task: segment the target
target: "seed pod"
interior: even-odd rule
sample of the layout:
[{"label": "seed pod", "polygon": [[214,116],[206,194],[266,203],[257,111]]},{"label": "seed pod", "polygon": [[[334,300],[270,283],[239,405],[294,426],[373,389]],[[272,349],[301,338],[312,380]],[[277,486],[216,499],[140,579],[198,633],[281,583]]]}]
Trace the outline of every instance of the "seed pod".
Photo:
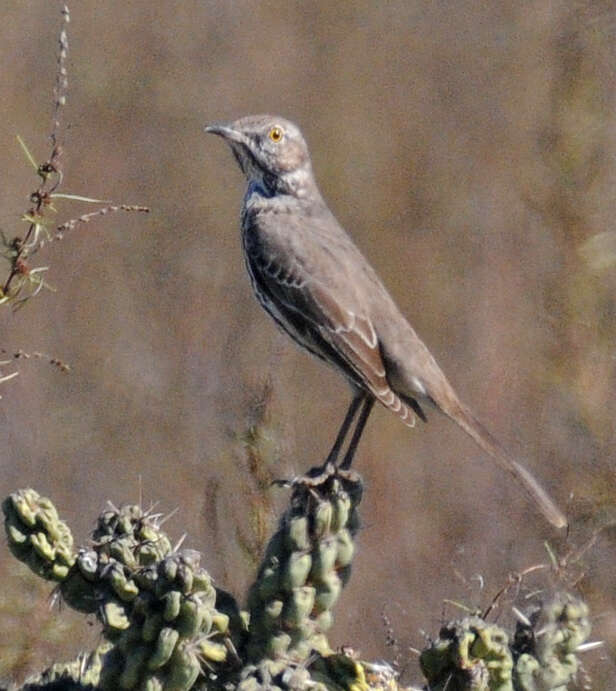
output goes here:
[{"label": "seed pod", "polygon": [[170,622],[176,619],[179,614],[182,600],[182,596],[180,592],[176,590],[171,590],[163,596],[164,606],[163,617],[166,622]]},{"label": "seed pod", "polygon": [[160,548],[154,543],[147,542],[139,545],[135,552],[135,555],[139,564],[145,566],[155,564],[159,558],[160,554]]},{"label": "seed pod", "polygon": [[287,600],[284,607],[282,617],[287,627],[298,627],[308,616],[312,610],[315,600],[315,588],[311,586],[304,586],[306,587],[296,588]]},{"label": "seed pod", "polygon": [[136,532],[136,536],[141,543],[149,542],[154,544],[158,543],[161,536],[161,533],[159,529],[150,523],[144,522],[140,522],[138,531]]},{"label": "seed pod", "polygon": [[55,550],[55,561],[61,563],[67,566],[72,566],[75,560],[71,547],[67,543],[63,542],[56,545]]},{"label": "seed pod", "polygon": [[204,637],[205,638],[200,639],[197,645],[199,651],[205,659],[211,662],[224,662],[227,657],[227,649],[225,645]]},{"label": "seed pod", "polygon": [[104,620],[105,626],[112,629],[121,630],[127,629],[130,625],[130,623],[124,607],[118,601],[110,600],[103,605]]},{"label": "seed pod", "polygon": [[283,600],[279,599],[274,599],[267,603],[264,609],[265,610],[266,622],[270,624],[277,622],[282,612],[283,606],[284,605]]},{"label": "seed pod", "polygon": [[183,594],[188,594],[192,592],[193,588],[193,570],[186,564],[179,562],[176,579],[179,586]]},{"label": "seed pod", "polygon": [[199,591],[208,592],[212,591],[215,600],[215,590],[212,585],[211,578],[208,572],[204,568],[200,568],[195,570],[193,574],[193,591]]},{"label": "seed pod", "polygon": [[164,577],[171,584],[175,579],[177,574],[178,566],[178,562],[176,558],[172,557],[168,557],[161,563],[161,570]]},{"label": "seed pod", "polygon": [[169,627],[165,627],[160,630],[153,653],[148,660],[147,665],[149,670],[156,670],[162,667],[168,662],[172,655],[180,635],[174,628]]},{"label": "seed pod", "polygon": [[351,499],[347,493],[341,493],[332,500],[333,507],[333,513],[331,526],[332,532],[337,532],[346,526],[349,519],[351,508]]},{"label": "seed pod", "polygon": [[286,527],[286,537],[285,544],[290,551],[308,551],[310,547],[309,525],[307,516],[298,516],[291,519]]},{"label": "seed pod", "polygon": [[[250,677],[242,680],[236,687],[236,691],[263,691],[263,684],[254,677]],[[276,691],[276,687],[270,685],[271,691]]]},{"label": "seed pod", "polygon": [[155,590],[156,585],[158,578],[158,574],[156,568],[152,566],[147,566],[135,572],[133,577],[139,588],[151,591]]},{"label": "seed pod", "polygon": [[332,504],[328,501],[322,501],[318,503],[313,512],[314,526],[314,536],[319,539],[330,532],[333,513],[333,509]]},{"label": "seed pod", "polygon": [[297,650],[302,643],[309,643],[316,632],[316,628],[315,621],[309,617],[305,617],[300,620],[296,626],[288,631],[291,637],[291,648],[296,654],[296,660],[297,658]]},{"label": "seed pod", "polygon": [[334,570],[324,579],[316,585],[316,592],[314,609],[317,614],[331,609],[337,600],[342,589],[342,582],[337,574]]},{"label": "seed pod", "polygon": [[291,659],[298,661],[303,661],[307,659],[313,651],[313,647],[311,641],[300,637],[298,641],[293,644],[288,654]]},{"label": "seed pod", "polygon": [[123,569],[118,563],[112,566],[108,576],[108,578],[113,590],[122,601],[129,602],[135,599],[139,592],[139,590],[133,580],[127,579]]},{"label": "seed pod", "polygon": [[143,641],[150,643],[156,640],[159,636],[159,634],[163,626],[163,616],[160,612],[150,611],[146,617],[143,623],[141,636]]},{"label": "seed pod", "polygon": [[54,507],[52,507],[54,511],[41,509],[39,504],[39,509],[37,513],[37,521],[52,542],[58,542],[64,537],[62,524],[58,521],[58,514]]},{"label": "seed pod", "polygon": [[218,632],[224,634],[228,632],[230,619],[228,615],[220,612],[214,612],[212,615],[212,625]]},{"label": "seed pod", "polygon": [[35,502],[39,500],[39,495],[33,490],[23,490],[19,492],[11,495],[12,504],[21,522],[30,529],[34,528],[36,524],[36,509],[30,505],[31,501]]},{"label": "seed pod", "polygon": [[289,634],[285,633],[280,633],[279,635],[273,636],[268,640],[267,645],[266,655],[271,658],[275,659],[284,656],[287,652],[291,643],[291,638]]},{"label": "seed pod", "polygon": [[329,645],[326,635],[323,633],[316,633],[311,637],[310,642],[312,649],[318,652],[323,656],[331,655],[332,651]]},{"label": "seed pod", "polygon": [[14,545],[22,545],[26,543],[28,539],[29,534],[21,530],[15,525],[11,525],[7,523],[6,530],[10,542]]},{"label": "seed pod", "polygon": [[314,681],[313,683],[309,672],[305,667],[300,667],[293,665],[295,666],[289,666],[280,673],[278,675],[284,688],[293,689],[300,689],[315,688]]},{"label": "seed pod", "polygon": [[35,533],[30,536],[30,541],[35,551],[40,557],[46,561],[53,561],[54,555],[54,550],[43,531],[38,533]]},{"label": "seed pod", "polygon": [[267,566],[261,573],[257,581],[259,597],[263,600],[269,600],[278,592],[279,586],[280,576],[278,568]]},{"label": "seed pod", "polygon": [[[203,634],[210,634],[212,627],[212,611],[201,603],[199,606],[202,614],[202,618],[200,627],[199,632]],[[198,599],[198,596],[195,597]]]},{"label": "seed pod", "polygon": [[[146,672],[142,679],[139,687],[140,691],[164,691],[165,687],[163,680],[159,676],[155,674],[147,674]],[[108,688],[108,686],[101,686],[101,688]]]},{"label": "seed pod", "polygon": [[281,577],[281,586],[284,591],[290,592],[296,588],[304,586],[311,569],[312,561],[310,554],[296,552],[291,554],[283,569]]},{"label": "seed pod", "polygon": [[339,532],[336,537],[337,549],[336,561],[335,562],[337,568],[345,567],[351,564],[355,549],[354,542],[348,530],[344,529]]},{"label": "seed pod", "polygon": [[125,663],[119,682],[120,688],[125,689],[132,689],[136,687],[140,679],[141,672],[149,655],[149,649],[144,646],[140,646],[133,649],[127,657]]},{"label": "seed pod", "polygon": [[200,663],[195,653],[186,645],[179,644],[176,648],[174,654],[169,663],[169,671],[165,686],[165,691],[188,691],[194,684],[200,672],[201,668]]},{"label": "seed pod", "polygon": [[120,540],[113,540],[108,546],[107,552],[109,556],[121,563],[133,567],[135,567],[137,563],[133,552],[135,545],[133,540],[125,538]]},{"label": "seed pod", "polygon": [[175,625],[181,636],[187,638],[192,638],[199,632],[202,624],[204,612],[198,600],[192,596],[188,596],[183,599],[181,603],[179,616],[176,620]]},{"label": "seed pod", "polygon": [[69,566],[56,563],[52,566],[51,575],[54,580],[60,582],[64,581],[68,575],[70,568]]},{"label": "seed pod", "polygon": [[333,623],[333,615],[330,610],[326,610],[319,614],[315,620],[315,630],[319,632],[324,633],[328,631],[331,627]]},{"label": "seed pod", "polygon": [[335,538],[331,537],[319,541],[316,548],[310,575],[312,580],[319,582],[323,580],[334,568],[338,551],[337,542]]},{"label": "seed pod", "polygon": [[[51,500],[47,497],[41,497],[38,495],[38,499],[37,503],[39,508],[42,512],[46,512],[54,517],[56,521],[58,517],[57,509]],[[33,493],[37,494],[34,490],[28,490]]]}]

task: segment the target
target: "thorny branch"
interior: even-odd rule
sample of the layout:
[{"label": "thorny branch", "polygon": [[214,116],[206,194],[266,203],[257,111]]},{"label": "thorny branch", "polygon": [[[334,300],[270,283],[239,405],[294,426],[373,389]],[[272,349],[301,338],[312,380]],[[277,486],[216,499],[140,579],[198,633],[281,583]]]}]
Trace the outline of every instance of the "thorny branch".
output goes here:
[{"label": "thorny branch", "polygon": [[[52,146],[50,154],[46,161],[37,165],[21,139],[18,140],[35,169],[41,181],[39,185],[30,195],[30,201],[33,205],[25,213],[22,218],[29,226],[23,238],[16,236],[8,241],[3,235],[4,257],[10,262],[10,269],[0,294],[0,303],[13,301],[27,284],[31,290],[29,297],[38,293],[44,284],[40,276],[41,270],[33,272],[27,262],[28,255],[39,243],[46,224],[45,213],[48,208],[52,208],[52,196],[61,183],[63,175],[60,162],[62,147],[58,141],[59,137],[61,109],[65,106],[68,83],[66,63],[68,54],[68,43],[67,26],[70,21],[70,14],[67,4],[62,7],[62,25],[58,40],[59,46],[54,94],[54,105],[52,127],[50,138]],[[15,305],[23,304],[20,300]]]},{"label": "thorny branch", "polygon": [[[38,177],[38,184],[28,199],[31,205],[20,218],[28,225],[25,233],[9,237],[0,230],[0,258],[8,262],[8,272],[5,278],[0,278],[0,305],[10,305],[15,311],[49,285],[43,279],[43,273],[49,269],[45,266],[31,266],[30,258],[51,241],[62,239],[65,232],[99,217],[118,211],[148,212],[149,208],[142,206],[111,203],[78,195],[58,192],[64,178],[62,166],[62,113],[67,101],[68,82],[67,61],[69,47],[67,27],[70,22],[70,12],[67,5],[62,5],[62,22],[58,40],[58,51],[53,99],[52,127],[49,137],[51,148],[50,154],[44,162],[38,163],[22,139],[18,136],[19,143]],[[66,199],[85,203],[104,204],[101,208],[60,223],[54,222],[53,215],[58,212],[54,205],[58,199]],[[0,361],[0,384],[16,376],[18,371],[3,376],[1,370],[2,366],[19,357],[30,357],[21,350],[7,361]],[[55,358],[42,356],[65,371],[65,365]]]}]

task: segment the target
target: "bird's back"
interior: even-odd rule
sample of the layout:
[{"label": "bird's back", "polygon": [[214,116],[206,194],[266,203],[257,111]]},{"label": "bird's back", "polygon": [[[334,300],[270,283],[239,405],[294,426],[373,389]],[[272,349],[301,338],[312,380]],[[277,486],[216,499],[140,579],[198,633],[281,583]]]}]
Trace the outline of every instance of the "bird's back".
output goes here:
[{"label": "bird's back", "polygon": [[[309,317],[314,309],[324,309],[314,301],[326,299],[333,318],[354,327],[363,336],[362,340],[378,354],[387,383],[394,393],[405,399],[432,400],[432,388],[452,390],[440,368],[401,312],[373,268],[321,199],[307,202],[283,195],[269,198],[256,191],[246,199],[243,214],[243,239],[253,284],[257,274],[265,274],[287,290],[289,307],[302,308]],[[323,315],[315,315],[315,320],[320,321]]]}]

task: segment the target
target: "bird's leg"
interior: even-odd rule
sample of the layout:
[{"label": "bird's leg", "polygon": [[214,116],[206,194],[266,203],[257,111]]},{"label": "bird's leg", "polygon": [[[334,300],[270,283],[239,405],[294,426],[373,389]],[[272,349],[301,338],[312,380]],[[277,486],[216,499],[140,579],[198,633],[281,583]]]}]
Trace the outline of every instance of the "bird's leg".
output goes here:
[{"label": "bird's leg", "polygon": [[[298,480],[314,484],[318,484],[329,477],[334,470],[342,447],[345,441],[351,426],[362,403],[366,401],[369,394],[363,391],[353,388],[353,396],[341,426],[338,432],[334,443],[326,459],[322,465],[310,469],[305,476]],[[299,479],[297,477],[294,481],[280,480],[275,480],[273,484],[281,486],[290,486]],[[356,428],[351,444],[356,446],[359,439]],[[361,417],[367,418],[364,404],[364,409]],[[361,426],[365,426],[365,418]],[[348,455],[348,451],[345,457],[345,462]]]},{"label": "bird's leg", "polygon": [[350,468],[356,449],[358,445],[367,421],[375,401],[374,397],[368,394],[363,394],[363,407],[360,414],[352,437],[349,446],[342,463],[339,468],[343,470]]},{"label": "bird's leg", "polygon": [[355,417],[360,405],[365,398],[366,394],[362,391],[355,391],[344,419],[338,433],[335,441],[331,449],[323,466],[324,469],[330,463],[335,464],[338,458],[342,446],[345,440],[351,425]]}]

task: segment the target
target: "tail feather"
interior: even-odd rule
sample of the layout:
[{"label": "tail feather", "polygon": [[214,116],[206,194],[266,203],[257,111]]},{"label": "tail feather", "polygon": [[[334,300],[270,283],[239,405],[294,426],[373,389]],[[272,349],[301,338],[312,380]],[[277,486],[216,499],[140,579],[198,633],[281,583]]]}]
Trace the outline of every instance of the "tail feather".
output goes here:
[{"label": "tail feather", "polygon": [[[371,392],[379,402],[391,411],[398,415],[401,420],[409,427],[415,427],[417,409],[413,406],[409,405],[406,400],[393,391],[388,385],[385,389],[379,390],[375,387],[370,387]],[[425,417],[422,412],[420,416],[425,422]]]},{"label": "tail feather", "polygon": [[505,470],[511,474],[525,491],[528,497],[532,499],[548,521],[557,528],[565,528],[568,524],[566,517],[539,483],[525,467],[511,458],[498,442],[490,433],[473,415],[464,405],[458,404],[449,411],[443,411],[456,423],[486,452]]}]

